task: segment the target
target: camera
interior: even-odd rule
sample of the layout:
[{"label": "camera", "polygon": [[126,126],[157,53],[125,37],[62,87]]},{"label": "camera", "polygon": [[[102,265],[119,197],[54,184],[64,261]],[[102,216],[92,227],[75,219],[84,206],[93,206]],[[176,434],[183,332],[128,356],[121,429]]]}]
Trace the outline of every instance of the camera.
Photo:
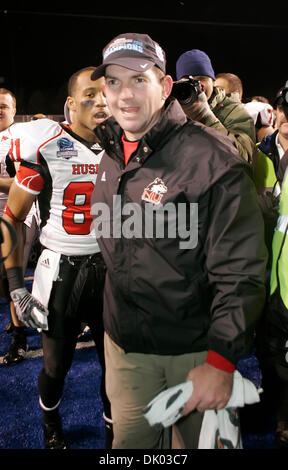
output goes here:
[{"label": "camera", "polygon": [[173,86],[171,94],[173,96],[183,105],[193,104],[197,99],[200,93],[203,91],[201,83],[197,80],[195,80],[191,75],[187,78],[183,79],[173,82]]}]

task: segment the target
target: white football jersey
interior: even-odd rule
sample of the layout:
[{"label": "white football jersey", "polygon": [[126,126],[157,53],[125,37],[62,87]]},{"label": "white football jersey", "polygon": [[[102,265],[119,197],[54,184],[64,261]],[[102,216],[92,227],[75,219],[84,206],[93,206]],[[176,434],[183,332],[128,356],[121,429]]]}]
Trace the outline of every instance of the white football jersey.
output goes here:
[{"label": "white football jersey", "polygon": [[[13,124],[5,130],[0,132],[0,177],[9,178],[15,176],[15,170],[14,166],[12,162],[10,162],[10,169],[8,172],[7,163],[7,159],[8,153],[11,145],[12,129],[18,124]],[[8,198],[8,194],[0,192],[0,215],[3,216],[3,210]]]},{"label": "white football jersey", "polygon": [[21,161],[21,166],[15,177],[16,184],[26,191],[38,196],[41,222],[40,241],[42,245],[54,251],[67,255],[85,255],[100,252],[93,227],[91,213],[91,197],[97,177],[98,168],[103,152],[99,144],[88,143],[77,136],[66,126],[48,119],[42,119],[18,125],[13,134],[12,148],[9,156],[15,161]]}]

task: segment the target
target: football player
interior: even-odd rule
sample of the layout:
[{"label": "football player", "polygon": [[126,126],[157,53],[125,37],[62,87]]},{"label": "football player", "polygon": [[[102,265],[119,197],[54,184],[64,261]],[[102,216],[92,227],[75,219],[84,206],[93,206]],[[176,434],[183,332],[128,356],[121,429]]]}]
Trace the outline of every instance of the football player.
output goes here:
[{"label": "football player", "polygon": [[[110,115],[102,91],[102,78],[95,82],[90,79],[94,67],[88,67],[73,74],[69,80],[67,103],[73,117],[71,124],[58,123],[45,118],[23,124],[18,136],[14,135],[11,158],[22,162],[10,190],[4,217],[17,231],[19,238],[19,247],[5,261],[11,297],[14,302],[19,319],[28,326],[42,330],[43,366],[38,379],[40,405],[43,411],[43,422],[45,449],[66,449],[67,445],[64,438],[59,410],[65,378],[71,366],[81,322],[85,321],[89,326],[95,342],[102,369],[101,393],[106,421],[110,425],[110,406],[105,394],[102,306],[102,295],[106,268],[91,224],[90,205],[91,195],[97,180],[98,166],[102,156],[102,148],[93,130]],[[32,296],[24,286],[21,252],[21,225],[36,196],[39,203],[41,222],[39,239],[43,248],[35,270]],[[9,251],[9,238],[3,226],[4,239],[3,255]],[[105,446],[109,447],[108,439]]]},{"label": "football player", "polygon": [[[15,129],[14,119],[16,112],[16,96],[9,90],[4,88],[0,88],[0,217],[3,217],[3,210],[7,201],[8,193],[17,169],[20,163],[12,163],[8,156],[13,127]],[[10,346],[2,361],[3,364],[9,365],[18,363],[25,359],[28,348],[26,331],[26,327],[17,317],[14,304],[10,297],[7,283],[6,272],[2,262],[0,265],[0,296],[9,302],[11,320],[6,327],[6,331],[12,333],[12,338]],[[38,230],[35,205],[33,205],[22,227],[24,241],[23,266],[23,272],[25,273],[33,243],[37,236]]]}]

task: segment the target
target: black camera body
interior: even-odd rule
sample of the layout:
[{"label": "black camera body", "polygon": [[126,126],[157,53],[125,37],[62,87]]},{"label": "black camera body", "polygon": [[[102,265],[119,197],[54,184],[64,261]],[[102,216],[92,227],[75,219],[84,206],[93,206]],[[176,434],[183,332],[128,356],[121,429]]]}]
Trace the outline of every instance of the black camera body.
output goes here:
[{"label": "black camera body", "polygon": [[191,75],[187,78],[183,79],[173,82],[173,86],[171,94],[174,97],[183,105],[193,104],[197,99],[200,93],[203,91],[201,83],[197,80],[195,80]]}]

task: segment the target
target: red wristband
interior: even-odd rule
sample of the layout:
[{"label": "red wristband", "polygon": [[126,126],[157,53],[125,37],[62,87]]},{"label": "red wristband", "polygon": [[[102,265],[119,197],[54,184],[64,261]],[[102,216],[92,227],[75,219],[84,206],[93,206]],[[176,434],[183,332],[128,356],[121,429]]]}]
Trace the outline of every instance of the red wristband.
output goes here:
[{"label": "red wristband", "polygon": [[16,217],[14,215],[11,210],[8,206],[7,203],[4,208],[3,213],[5,214],[13,220],[14,222],[18,223],[22,223],[25,221],[25,217],[24,219],[19,219]]},{"label": "red wristband", "polygon": [[212,350],[209,350],[207,355],[206,362],[215,367],[224,371],[228,372],[233,373],[235,369],[235,365],[225,358],[216,352]]}]

